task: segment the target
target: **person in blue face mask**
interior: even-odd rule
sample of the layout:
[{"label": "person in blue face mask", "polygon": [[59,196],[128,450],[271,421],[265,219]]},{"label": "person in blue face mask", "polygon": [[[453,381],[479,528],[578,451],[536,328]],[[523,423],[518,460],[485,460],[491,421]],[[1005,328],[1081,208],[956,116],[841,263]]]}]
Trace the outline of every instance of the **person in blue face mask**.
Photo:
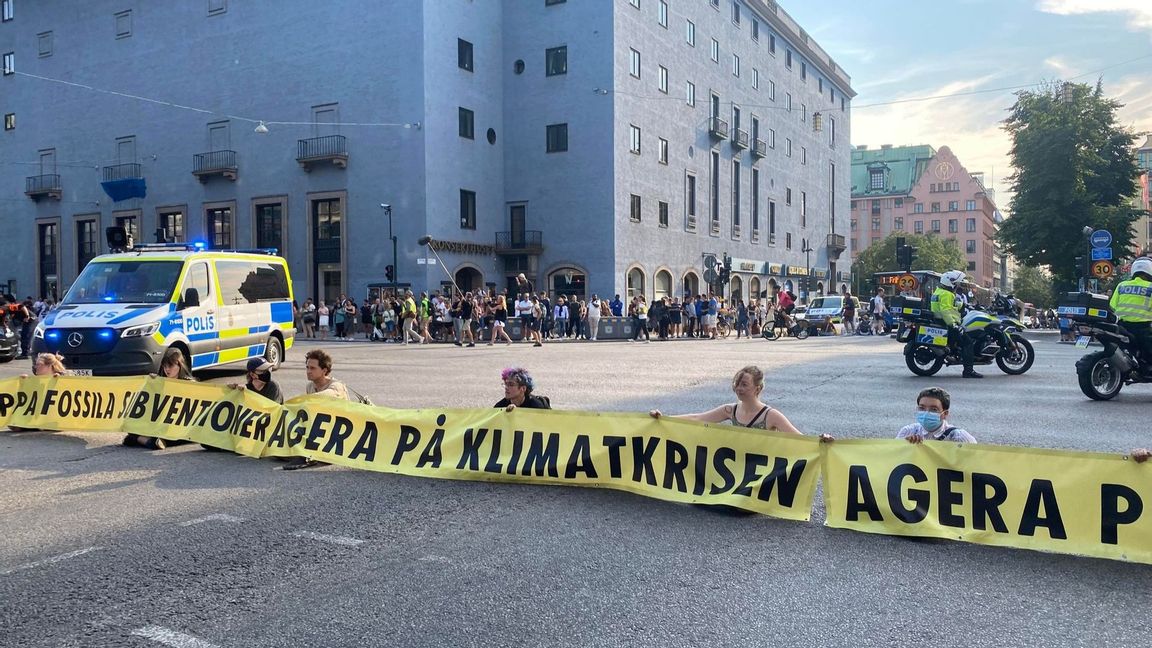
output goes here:
[{"label": "person in blue face mask", "polygon": [[946,441],[961,443],[976,443],[976,439],[968,431],[950,425],[947,421],[951,399],[947,391],[937,387],[931,387],[921,391],[917,398],[916,423],[903,427],[897,435],[897,439],[906,439],[909,443],[918,444],[925,440]]}]

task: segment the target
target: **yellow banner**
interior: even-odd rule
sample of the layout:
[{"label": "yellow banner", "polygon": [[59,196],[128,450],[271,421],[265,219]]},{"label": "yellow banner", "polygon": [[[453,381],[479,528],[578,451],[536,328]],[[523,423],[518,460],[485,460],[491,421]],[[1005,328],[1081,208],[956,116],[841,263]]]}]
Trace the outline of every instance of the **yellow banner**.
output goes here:
[{"label": "yellow banner", "polygon": [[[611,414],[518,409],[510,413],[500,409],[393,410],[315,396],[292,399],[282,407],[253,394],[217,385],[163,379],[69,378],[31,378],[0,384],[0,388],[18,387],[7,409],[0,400],[0,424],[49,429],[109,430],[202,443],[254,457],[302,456],[353,468],[427,477],[606,487],[676,502],[727,505],[786,519],[809,520],[818,475],[819,445],[817,439],[681,421],[666,417],[656,421],[645,414]],[[106,395],[95,413],[73,406],[89,392]]]},{"label": "yellow banner", "polygon": [[1152,466],[1143,466],[1117,455],[1012,447],[931,442],[915,445],[902,441],[843,440],[827,445],[823,479],[828,526],[882,534],[943,538],[985,544],[1152,563],[1152,511],[1144,512],[1144,500],[1152,501]]}]

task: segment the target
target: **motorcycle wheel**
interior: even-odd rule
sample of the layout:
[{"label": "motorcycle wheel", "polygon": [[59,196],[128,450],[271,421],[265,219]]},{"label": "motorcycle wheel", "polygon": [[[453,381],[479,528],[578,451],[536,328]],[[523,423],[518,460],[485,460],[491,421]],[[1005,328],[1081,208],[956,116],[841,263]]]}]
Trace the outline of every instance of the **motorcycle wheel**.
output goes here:
[{"label": "motorcycle wheel", "polygon": [[1100,352],[1084,358],[1077,363],[1077,375],[1080,388],[1085,395],[1094,400],[1110,400],[1119,394],[1124,383],[1123,375],[1112,363],[1110,354]]},{"label": "motorcycle wheel", "polygon": [[928,347],[922,346],[918,346],[911,351],[905,353],[906,364],[910,371],[919,376],[931,376],[937,373],[944,365],[945,359],[937,355]]},{"label": "motorcycle wheel", "polygon": [[1001,350],[996,357],[996,363],[1003,372],[1010,375],[1021,375],[1028,371],[1034,362],[1035,358],[1033,346],[1026,339],[1013,335],[1012,339],[1019,350],[1015,353],[1010,353],[1006,350]]}]

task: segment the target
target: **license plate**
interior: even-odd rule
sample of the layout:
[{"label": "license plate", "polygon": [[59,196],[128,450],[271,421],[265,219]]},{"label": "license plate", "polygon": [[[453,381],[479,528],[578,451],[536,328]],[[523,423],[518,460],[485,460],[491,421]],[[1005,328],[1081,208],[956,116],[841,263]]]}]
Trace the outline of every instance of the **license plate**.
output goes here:
[{"label": "license plate", "polygon": [[88,369],[76,369],[70,370],[70,374],[74,376],[81,377],[79,376],[88,377],[92,376],[92,370]]},{"label": "license plate", "polygon": [[1091,336],[1078,336],[1075,345],[1078,348],[1087,348],[1091,340]]}]

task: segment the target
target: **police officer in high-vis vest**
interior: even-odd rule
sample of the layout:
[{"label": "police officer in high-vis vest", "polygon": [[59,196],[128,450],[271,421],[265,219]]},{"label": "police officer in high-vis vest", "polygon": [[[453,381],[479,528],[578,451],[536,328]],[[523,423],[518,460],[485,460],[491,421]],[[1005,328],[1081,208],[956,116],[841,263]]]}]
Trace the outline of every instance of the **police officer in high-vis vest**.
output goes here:
[{"label": "police officer in high-vis vest", "polygon": [[1146,371],[1152,368],[1152,259],[1141,257],[1132,262],[1131,269],[1131,278],[1118,284],[1110,300],[1110,306],[1124,327],[1137,341],[1143,357],[1143,363]]},{"label": "police officer in high-vis vest", "polygon": [[940,285],[936,288],[931,297],[931,312],[944,322],[949,327],[949,341],[958,344],[964,369],[963,378],[983,378],[983,375],[973,369],[974,356],[973,349],[973,341],[964,331],[961,325],[962,321],[960,306],[957,302],[955,292],[965,280],[966,276],[963,272],[956,270],[944,273],[939,280]]}]

